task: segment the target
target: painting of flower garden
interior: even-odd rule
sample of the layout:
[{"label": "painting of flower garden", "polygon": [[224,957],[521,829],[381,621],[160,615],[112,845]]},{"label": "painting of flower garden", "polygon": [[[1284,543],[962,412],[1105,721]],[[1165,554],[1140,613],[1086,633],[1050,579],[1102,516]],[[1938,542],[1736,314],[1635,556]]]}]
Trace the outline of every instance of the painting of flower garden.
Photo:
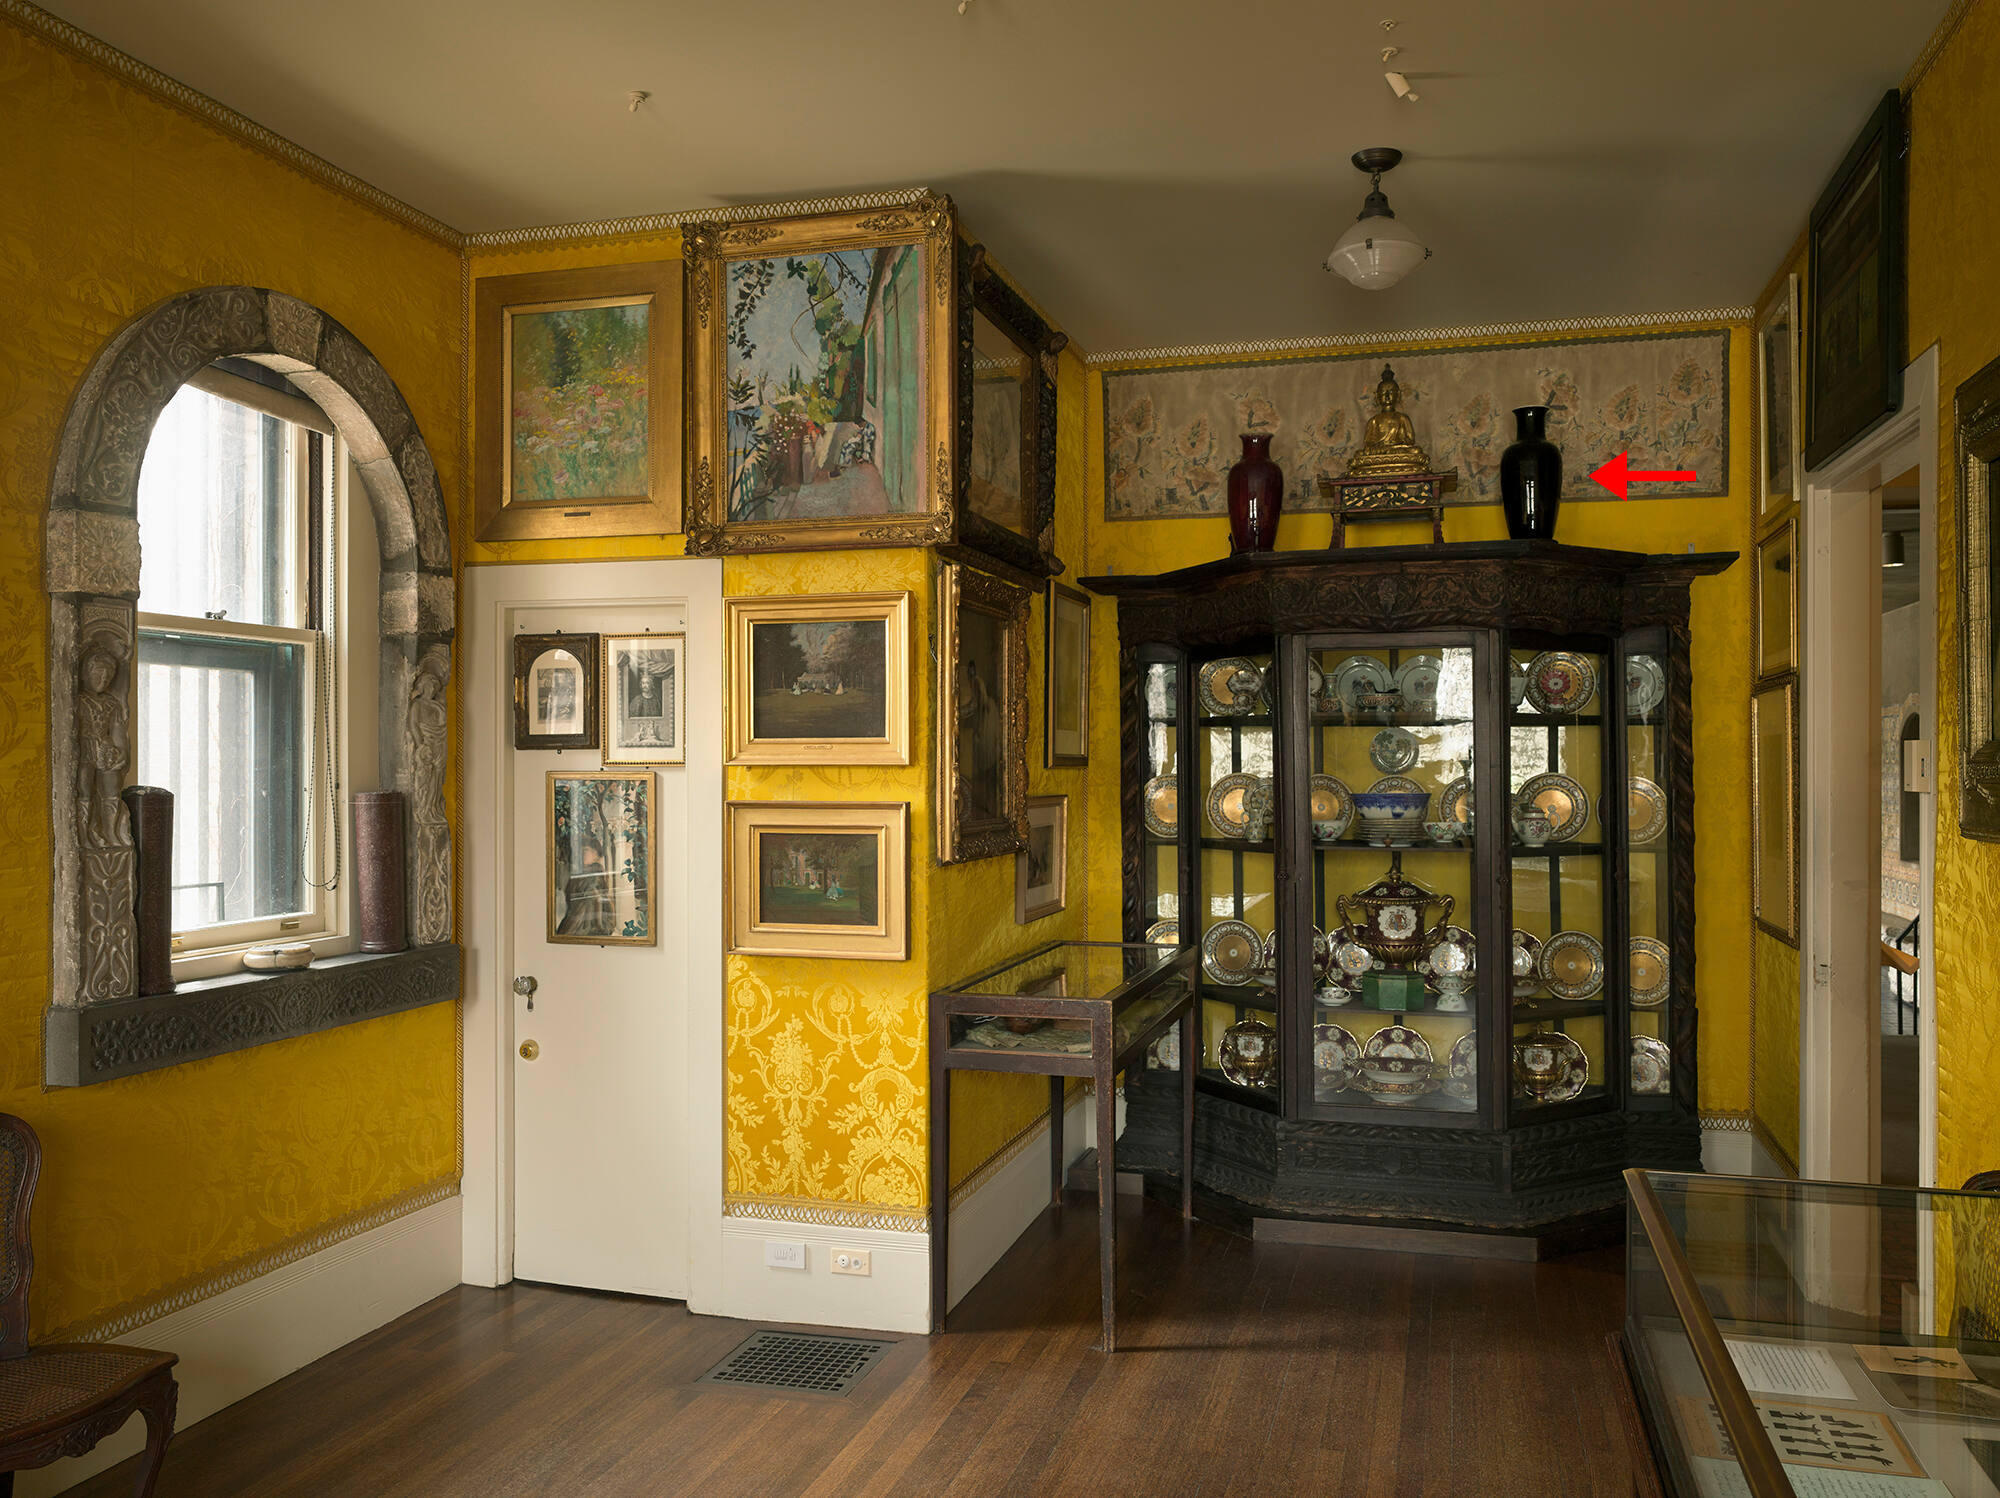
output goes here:
[{"label": "painting of flower garden", "polygon": [[510,432],[509,502],[572,502],[648,495],[650,302],[640,299],[622,303],[519,309],[509,314],[509,388]]},{"label": "painting of flower garden", "polygon": [[811,252],[731,262],[726,271],[727,518],[740,523],[918,514],[927,508],[924,415],[926,384],[922,249],[916,245]]}]

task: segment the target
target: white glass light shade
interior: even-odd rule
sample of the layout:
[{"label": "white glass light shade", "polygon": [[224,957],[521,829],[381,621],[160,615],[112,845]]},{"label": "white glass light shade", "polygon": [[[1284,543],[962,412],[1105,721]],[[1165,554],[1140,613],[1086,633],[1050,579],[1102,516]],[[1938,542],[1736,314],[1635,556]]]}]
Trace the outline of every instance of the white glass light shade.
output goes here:
[{"label": "white glass light shade", "polygon": [[1379,215],[1357,220],[1341,237],[1325,262],[1325,267],[1361,289],[1378,290],[1393,286],[1431,253],[1418,237],[1394,217]]}]

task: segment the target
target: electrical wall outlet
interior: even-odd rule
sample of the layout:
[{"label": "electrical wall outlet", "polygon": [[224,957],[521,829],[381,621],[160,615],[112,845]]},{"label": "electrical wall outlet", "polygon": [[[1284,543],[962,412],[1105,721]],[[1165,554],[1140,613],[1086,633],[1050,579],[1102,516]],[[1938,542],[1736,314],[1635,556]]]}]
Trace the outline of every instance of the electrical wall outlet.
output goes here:
[{"label": "electrical wall outlet", "polygon": [[870,1276],[872,1272],[870,1250],[836,1249],[831,1252],[833,1273],[862,1276]]},{"label": "electrical wall outlet", "polygon": [[806,1244],[802,1241],[782,1240],[765,1240],[765,1262],[768,1267],[798,1270],[807,1270]]}]

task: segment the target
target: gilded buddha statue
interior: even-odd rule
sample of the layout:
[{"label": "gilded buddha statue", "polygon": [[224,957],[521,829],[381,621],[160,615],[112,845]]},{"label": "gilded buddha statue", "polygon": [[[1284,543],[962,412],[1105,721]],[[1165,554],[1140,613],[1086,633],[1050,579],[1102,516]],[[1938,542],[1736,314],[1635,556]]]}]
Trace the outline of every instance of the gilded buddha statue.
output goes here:
[{"label": "gilded buddha statue", "polygon": [[1408,416],[1399,409],[1400,390],[1390,367],[1386,364],[1375,392],[1375,410],[1365,425],[1363,445],[1350,457],[1348,475],[1360,477],[1381,477],[1429,473],[1431,460],[1416,443],[1413,425]]}]

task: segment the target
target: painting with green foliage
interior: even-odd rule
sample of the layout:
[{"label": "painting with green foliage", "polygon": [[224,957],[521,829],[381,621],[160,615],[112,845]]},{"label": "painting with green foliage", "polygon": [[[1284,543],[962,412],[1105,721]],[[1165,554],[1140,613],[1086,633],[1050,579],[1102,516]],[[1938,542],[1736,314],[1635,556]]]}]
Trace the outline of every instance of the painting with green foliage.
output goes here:
[{"label": "painting with green foliage", "polygon": [[727,275],[726,372],[728,519],[742,523],[913,514],[928,508],[924,423],[924,249],[904,245],[818,252],[729,263]]},{"label": "painting with green foliage", "polygon": [[760,925],[877,925],[879,918],[879,845],[876,833],[764,833],[757,839]]},{"label": "painting with green foliage", "polygon": [[648,494],[650,303],[642,299],[619,304],[579,305],[519,310],[509,313],[509,408],[511,417],[508,502],[600,500]]}]

